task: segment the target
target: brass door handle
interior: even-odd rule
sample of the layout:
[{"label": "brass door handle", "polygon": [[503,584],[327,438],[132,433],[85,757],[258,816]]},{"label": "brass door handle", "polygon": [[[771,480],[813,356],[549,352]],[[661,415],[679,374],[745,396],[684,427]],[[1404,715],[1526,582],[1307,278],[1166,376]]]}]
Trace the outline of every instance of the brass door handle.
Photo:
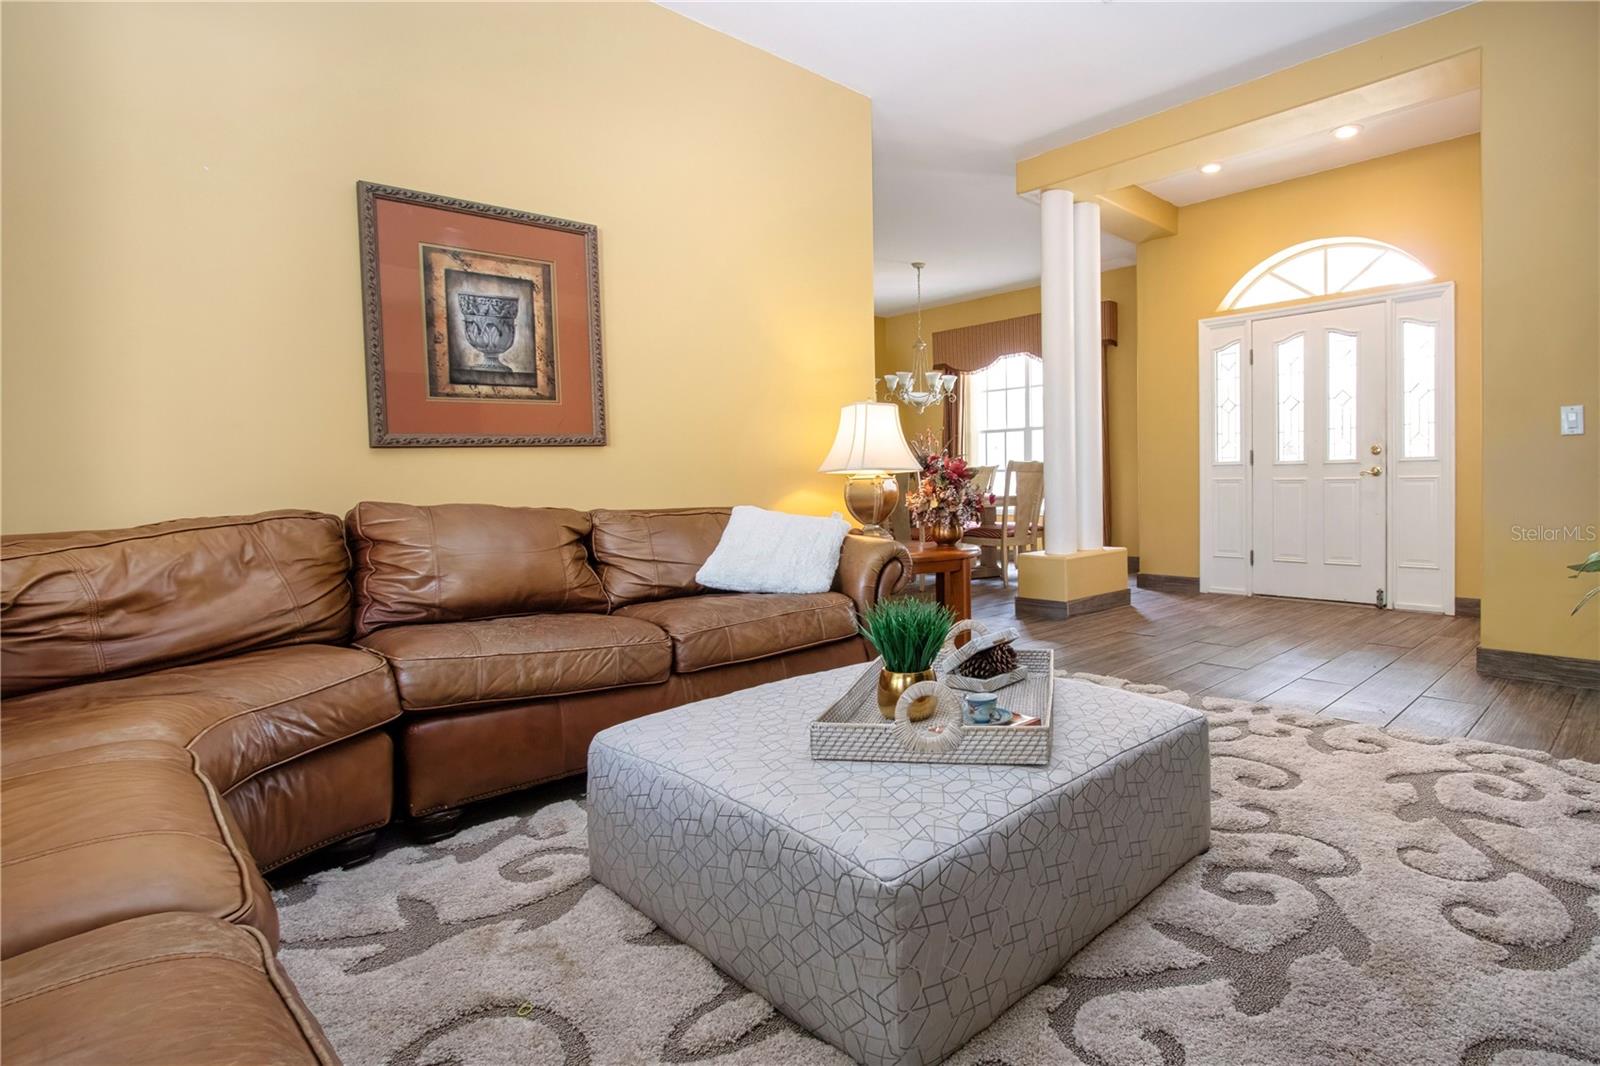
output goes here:
[{"label": "brass door handle", "polygon": [[1383,471],[1381,467],[1375,465],[1361,471],[1361,475],[1377,477],[1382,475]]}]

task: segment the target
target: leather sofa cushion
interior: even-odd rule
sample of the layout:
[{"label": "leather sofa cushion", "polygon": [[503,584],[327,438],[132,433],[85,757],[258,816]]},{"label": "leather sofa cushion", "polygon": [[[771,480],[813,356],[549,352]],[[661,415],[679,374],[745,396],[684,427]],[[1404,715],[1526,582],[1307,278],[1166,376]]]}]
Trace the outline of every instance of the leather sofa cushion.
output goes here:
[{"label": "leather sofa cushion", "polygon": [[626,604],[704,592],[694,577],[717,545],[732,513],[727,507],[671,510],[596,510],[589,515],[593,523],[591,544],[602,584],[613,609]]},{"label": "leather sofa cushion", "polygon": [[857,632],[853,602],[842,594],[830,592],[813,594],[755,594],[705,595],[629,605],[618,610],[618,616],[648,621],[666,631],[672,640],[674,668],[680,674],[772,656],[853,637]]},{"label": "leather sofa cushion", "polygon": [[209,1066],[336,1066],[339,1059],[280,967],[265,940],[251,930],[197,915],[165,914],[133,919],[69,938],[5,960],[0,970],[5,1025],[0,1030],[0,1057],[10,1066],[62,1064],[141,1066],[205,1063]]},{"label": "leather sofa cushion", "polygon": [[668,708],[785,678],[869,661],[865,642],[857,638],[745,663],[684,674],[675,672],[663,684],[571,694],[537,702],[497,704],[450,715],[408,715],[399,730],[404,754],[399,763],[409,814],[419,816],[584,771],[589,745],[595,734],[610,726]]},{"label": "leather sofa cushion", "polygon": [[5,701],[0,720],[6,740],[0,754],[6,767],[39,756],[121,741],[154,740],[194,751],[211,782],[223,793],[260,771],[384,724],[400,714],[393,681],[382,658],[359,649],[308,645],[264,650],[237,657],[22,696]]},{"label": "leather sofa cushion", "polygon": [[161,742],[132,741],[48,756],[10,767],[0,779],[0,852],[3,856],[4,906],[0,910],[0,949],[7,958],[82,932],[143,915],[180,911],[258,927],[272,943],[277,939],[276,917],[269,894],[226,809],[187,751]]},{"label": "leather sofa cushion", "polygon": [[300,511],[279,511],[244,517],[179,520],[119,530],[4,537],[0,552],[0,693],[6,696],[168,664],[197,661],[287,643],[343,642],[350,634],[352,600],[343,525],[336,516]]},{"label": "leather sofa cushion", "polygon": [[585,541],[592,525],[583,512],[558,508],[524,508],[469,504],[424,507],[397,503],[361,502],[345,519],[355,554],[356,634],[359,638],[382,627],[400,623],[441,623],[543,611],[605,613],[608,604],[596,575],[589,565]]},{"label": "leather sofa cushion", "polygon": [[265,873],[330,844],[388,824],[395,799],[394,746],[387,729],[373,729],[353,739],[323,748],[252,777],[222,795],[259,869]]},{"label": "leather sofa cushion", "polygon": [[643,620],[613,616],[574,614],[542,614],[460,623],[393,627],[366,636],[361,645],[388,658],[397,681],[402,707],[407,711],[429,711],[487,702],[525,699],[660,682],[669,675],[673,652],[666,632]]}]

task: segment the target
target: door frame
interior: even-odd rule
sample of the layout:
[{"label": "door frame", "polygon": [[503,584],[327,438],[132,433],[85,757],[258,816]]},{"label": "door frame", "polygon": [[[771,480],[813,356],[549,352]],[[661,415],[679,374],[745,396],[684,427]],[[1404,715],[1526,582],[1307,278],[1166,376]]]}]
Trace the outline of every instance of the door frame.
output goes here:
[{"label": "door frame", "polygon": [[[1294,304],[1203,318],[1197,324],[1196,345],[1199,386],[1199,431],[1198,440],[1200,591],[1255,596],[1255,566],[1244,567],[1242,580],[1228,580],[1218,576],[1212,526],[1206,517],[1212,513],[1213,378],[1208,332],[1231,328],[1241,331],[1248,351],[1254,324],[1261,321],[1364,305],[1384,305],[1388,343],[1386,354],[1386,425],[1384,497],[1385,518],[1385,579],[1389,608],[1431,611],[1431,606],[1395,602],[1398,567],[1393,516],[1393,486],[1399,455],[1401,409],[1392,400],[1398,393],[1400,366],[1400,330],[1406,304],[1437,298],[1440,306],[1436,369],[1439,393],[1437,414],[1440,439],[1450,444],[1439,449],[1439,560],[1442,614],[1455,615],[1457,422],[1456,413],[1455,283],[1438,282],[1334,298],[1302,301]],[[1254,477],[1244,475],[1244,524],[1252,551],[1259,547],[1254,542]],[[1241,419],[1242,449],[1254,455],[1254,410]],[[1252,395],[1254,366],[1252,357],[1241,368],[1241,389],[1244,396]]]}]

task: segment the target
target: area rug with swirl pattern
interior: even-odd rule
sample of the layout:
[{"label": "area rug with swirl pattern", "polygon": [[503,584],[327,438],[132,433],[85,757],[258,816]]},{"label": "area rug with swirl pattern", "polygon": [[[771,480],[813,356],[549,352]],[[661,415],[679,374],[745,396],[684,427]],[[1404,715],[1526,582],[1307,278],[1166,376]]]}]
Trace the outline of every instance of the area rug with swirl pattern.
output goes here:
[{"label": "area rug with swirl pattern", "polygon": [[[1508,1066],[1600,1061],[1600,766],[1471,740],[1434,738],[1087,675],[1077,677],[1201,708],[1211,721],[1213,844],[948,1061],[966,1066],[1089,1064],[1491,1063]],[[434,845],[391,847],[365,867],[317,872],[279,889],[284,964],[349,1066],[477,1064],[845,1064],[845,1056],[800,1029],[589,877],[583,798],[571,790],[527,794],[520,805]]]}]

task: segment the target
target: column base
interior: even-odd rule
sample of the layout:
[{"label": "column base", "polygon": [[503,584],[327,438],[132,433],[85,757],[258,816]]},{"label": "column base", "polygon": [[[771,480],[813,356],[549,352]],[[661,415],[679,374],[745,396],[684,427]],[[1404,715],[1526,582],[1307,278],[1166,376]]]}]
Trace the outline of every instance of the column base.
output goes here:
[{"label": "column base", "polygon": [[1041,552],[1022,553],[1017,559],[1017,593],[1014,610],[1019,617],[1063,618],[1105,610],[1130,603],[1127,550],[1120,546],[1055,555]]}]

